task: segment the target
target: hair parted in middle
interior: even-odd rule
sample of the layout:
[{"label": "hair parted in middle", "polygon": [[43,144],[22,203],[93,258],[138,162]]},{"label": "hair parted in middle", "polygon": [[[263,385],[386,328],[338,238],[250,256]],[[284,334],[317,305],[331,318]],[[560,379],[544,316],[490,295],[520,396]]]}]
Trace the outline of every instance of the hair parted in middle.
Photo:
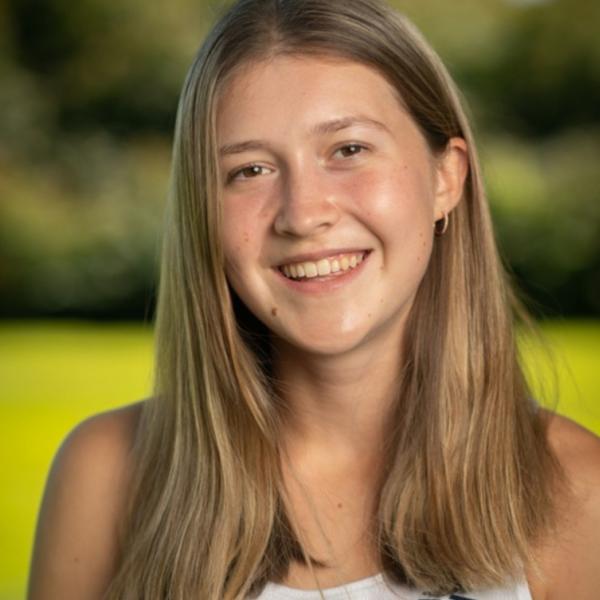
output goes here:
[{"label": "hair parted in middle", "polygon": [[386,445],[387,461],[372,525],[386,578],[440,594],[495,585],[520,576],[525,565],[533,561],[531,549],[555,524],[554,487],[562,483],[560,468],[547,445],[543,422],[519,364],[513,325],[520,310],[498,255],[473,137],[455,85],[436,53],[407,19],[380,0],[240,0],[225,11],[207,37],[186,77],[178,109],[157,308],[154,395],[146,403],[134,450],[137,465],[127,519],[123,522],[123,550],[120,570],[108,597],[182,600],[192,598],[241,599],[284,576],[291,560],[312,563],[289,513],[282,479],[279,425],[285,405],[273,386],[268,329],[243,306],[226,281],[221,240],[220,179],[216,130],[216,109],[227,83],[249,65],[284,55],[360,62],[379,72],[395,90],[400,108],[413,118],[434,156],[443,153],[451,137],[464,137],[468,146],[468,172],[462,200],[452,212],[446,234],[437,240],[406,325],[395,410]]}]

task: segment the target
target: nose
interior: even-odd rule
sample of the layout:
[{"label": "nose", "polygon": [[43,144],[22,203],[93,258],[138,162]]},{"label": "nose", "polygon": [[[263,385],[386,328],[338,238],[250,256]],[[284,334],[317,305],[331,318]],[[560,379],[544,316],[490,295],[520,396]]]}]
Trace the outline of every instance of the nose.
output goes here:
[{"label": "nose", "polygon": [[279,209],[275,217],[274,228],[279,235],[290,237],[310,237],[322,232],[334,225],[339,219],[340,215],[334,192],[326,183],[324,174],[306,168],[293,172],[290,168],[286,175],[281,193]]}]

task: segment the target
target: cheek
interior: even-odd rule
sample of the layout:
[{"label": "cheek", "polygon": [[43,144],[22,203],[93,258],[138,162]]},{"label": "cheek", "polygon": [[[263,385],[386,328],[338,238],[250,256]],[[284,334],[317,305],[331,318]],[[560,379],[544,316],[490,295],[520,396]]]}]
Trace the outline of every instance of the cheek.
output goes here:
[{"label": "cheek", "polygon": [[244,303],[248,306],[252,303],[252,298],[262,286],[260,279],[260,272],[266,266],[265,249],[265,243],[269,235],[269,217],[265,213],[265,202],[251,201],[255,198],[241,197],[233,198],[224,198],[223,207],[221,235],[225,261],[225,274],[230,284]]},{"label": "cheek", "polygon": [[414,166],[400,164],[392,169],[384,169],[363,174],[351,183],[352,191],[348,190],[356,201],[355,210],[380,241],[383,252],[381,268],[405,283],[408,289],[415,289],[424,275],[431,255],[433,240],[433,206],[434,194],[430,179]]},{"label": "cheek", "polygon": [[253,254],[252,248],[256,245],[257,240],[260,229],[260,222],[250,203],[225,201],[223,205],[222,226],[221,232],[225,256],[228,261],[233,261],[237,262],[244,256]]},{"label": "cheek", "polygon": [[392,168],[383,168],[364,172],[347,182],[346,196],[354,199],[356,209],[365,219],[382,228],[382,235],[386,231],[395,232],[395,237],[409,240],[414,238],[417,231],[423,235],[419,236],[421,246],[423,240],[427,239],[428,226],[432,226],[433,204],[433,190],[428,179],[416,168],[401,164]]},{"label": "cheek", "polygon": [[239,213],[224,207],[223,214],[223,224],[221,230],[221,236],[225,261],[225,273],[230,283],[239,294],[239,281],[245,270],[244,265],[247,258],[251,255],[250,248],[252,236],[249,222]]}]

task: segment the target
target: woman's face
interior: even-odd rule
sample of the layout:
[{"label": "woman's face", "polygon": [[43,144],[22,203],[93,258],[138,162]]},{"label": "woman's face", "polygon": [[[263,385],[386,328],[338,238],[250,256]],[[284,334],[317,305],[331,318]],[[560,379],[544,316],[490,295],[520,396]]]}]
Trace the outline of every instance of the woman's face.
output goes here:
[{"label": "woman's face", "polygon": [[298,349],[317,354],[343,353],[391,335],[399,336],[432,252],[434,221],[453,208],[460,197],[466,161],[463,140],[453,140],[445,158],[433,157],[412,118],[402,109],[393,89],[377,71],[359,63],[325,58],[288,56],[246,65],[227,83],[218,105],[217,128],[222,179],[223,233],[227,280],[246,306],[277,336]]}]

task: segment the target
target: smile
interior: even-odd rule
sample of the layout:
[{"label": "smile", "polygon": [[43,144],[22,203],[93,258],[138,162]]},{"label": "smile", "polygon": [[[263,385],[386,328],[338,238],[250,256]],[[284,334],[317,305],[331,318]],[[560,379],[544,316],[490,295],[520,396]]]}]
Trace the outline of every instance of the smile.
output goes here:
[{"label": "smile", "polygon": [[307,261],[283,265],[278,268],[287,278],[295,280],[300,279],[308,279],[326,276],[337,273],[343,273],[352,269],[359,265],[365,258],[367,251],[348,254],[341,254],[323,258],[317,261]]}]

